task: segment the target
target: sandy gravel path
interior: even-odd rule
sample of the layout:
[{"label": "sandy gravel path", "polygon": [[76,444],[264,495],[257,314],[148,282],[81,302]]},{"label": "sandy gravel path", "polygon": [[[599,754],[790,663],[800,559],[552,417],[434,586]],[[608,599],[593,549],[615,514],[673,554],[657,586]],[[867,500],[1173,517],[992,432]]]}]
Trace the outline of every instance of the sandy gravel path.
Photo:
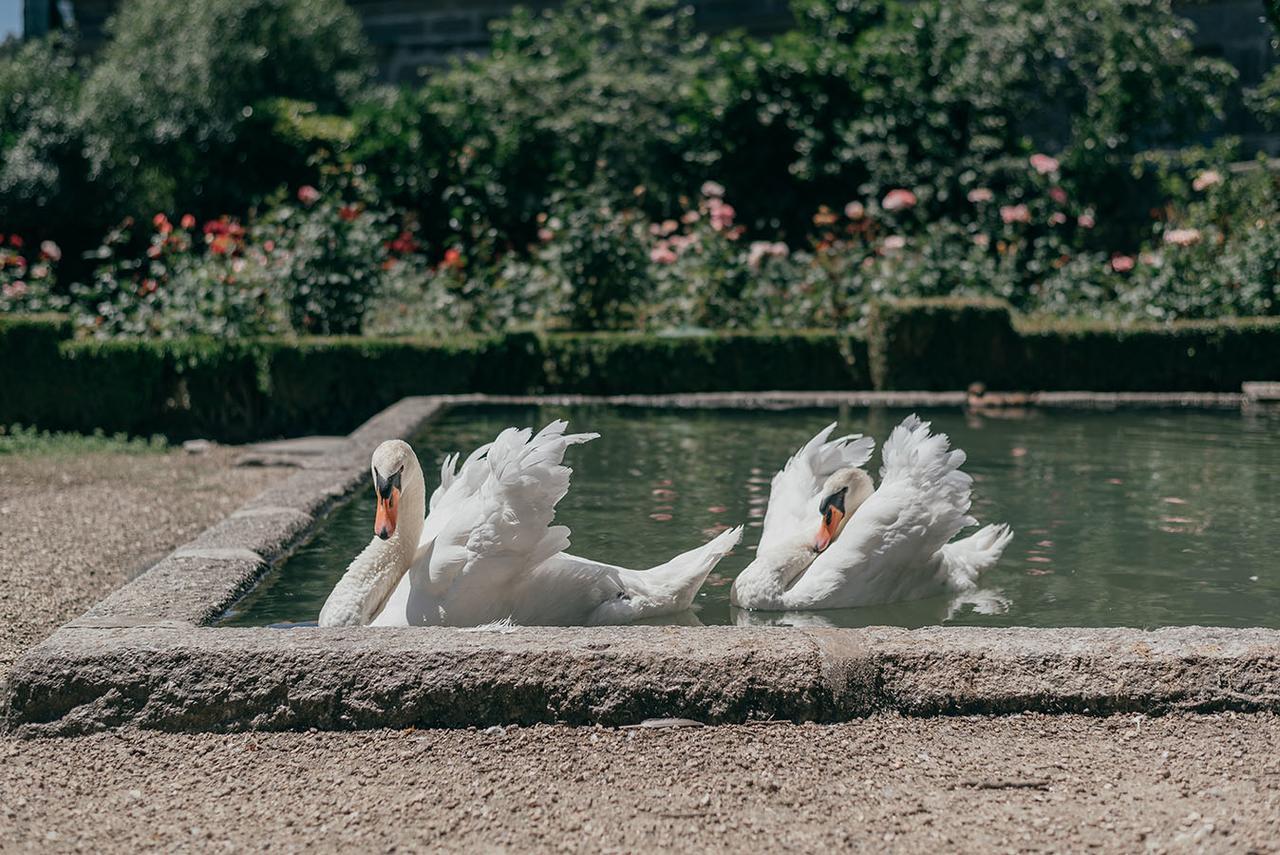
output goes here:
[{"label": "sandy gravel path", "polygon": [[289,470],[230,466],[237,450],[216,446],[204,455],[189,455],[178,449],[166,453],[0,456],[0,624],[0,683],[17,655],[167,553],[226,515]]}]

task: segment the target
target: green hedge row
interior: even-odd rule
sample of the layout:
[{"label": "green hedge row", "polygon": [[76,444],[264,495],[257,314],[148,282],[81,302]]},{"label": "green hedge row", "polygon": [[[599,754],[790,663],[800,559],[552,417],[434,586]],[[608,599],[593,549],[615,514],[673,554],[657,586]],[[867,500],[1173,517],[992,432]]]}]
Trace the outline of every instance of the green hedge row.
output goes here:
[{"label": "green hedge row", "polygon": [[447,341],[337,337],[287,340],[74,341],[67,321],[56,316],[0,317],[0,424],[25,423],[51,429],[124,431],[241,440],[273,435],[348,431],[377,410],[407,395],[461,392],[635,394],[716,391],[883,389],[948,390],[981,380],[994,389],[1137,391],[1237,391],[1245,380],[1280,380],[1280,319],[1247,319],[1122,328],[1093,324],[1032,326],[1016,323],[1007,306],[997,301],[907,300],[874,307],[866,339],[827,332],[751,333],[671,337],[621,333],[540,335],[521,333]]},{"label": "green hedge row", "polygon": [[955,390],[979,379],[992,389],[1111,391],[1181,391],[1238,392],[1243,381],[1280,379],[1280,318],[1250,318],[1119,326],[1093,322],[1019,323],[1002,301],[921,298],[874,306],[868,336],[873,381],[877,389]]},{"label": "green hedge row", "polygon": [[238,440],[284,434],[348,431],[381,408],[407,395],[474,392],[518,394],[545,392],[612,394],[736,390],[870,388],[866,349],[860,339],[828,333],[776,333],[664,338],[634,334],[539,335],[522,333],[448,341],[346,337],[300,339],[226,340],[221,339],[73,341],[67,323],[58,317],[0,318],[0,424],[27,423],[51,429],[124,431]]}]

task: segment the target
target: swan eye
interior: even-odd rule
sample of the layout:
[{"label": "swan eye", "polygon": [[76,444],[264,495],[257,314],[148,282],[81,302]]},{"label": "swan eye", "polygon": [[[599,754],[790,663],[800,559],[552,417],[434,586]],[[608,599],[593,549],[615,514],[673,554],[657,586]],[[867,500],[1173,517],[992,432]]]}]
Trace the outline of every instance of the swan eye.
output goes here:
[{"label": "swan eye", "polygon": [[378,496],[385,500],[391,498],[393,489],[397,491],[401,490],[401,480],[403,469],[402,468],[388,478],[383,478],[375,467],[374,471],[375,483],[375,490]]},{"label": "swan eye", "polygon": [[824,499],[820,505],[819,511],[821,516],[830,524],[833,509],[844,515],[845,510],[844,503],[848,488],[844,487]]}]

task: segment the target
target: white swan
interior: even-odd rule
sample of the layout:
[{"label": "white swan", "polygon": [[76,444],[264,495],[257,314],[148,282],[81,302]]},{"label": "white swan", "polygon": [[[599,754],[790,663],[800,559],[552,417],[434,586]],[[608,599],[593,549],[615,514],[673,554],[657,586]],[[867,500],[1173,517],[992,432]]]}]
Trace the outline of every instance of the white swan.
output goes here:
[{"label": "white swan", "polygon": [[967,538],[949,543],[961,529],[977,523],[969,514],[971,478],[959,469],[966,457],[961,450],[950,451],[947,436],[930,434],[929,425],[912,414],[894,429],[884,446],[880,488],[874,490],[871,477],[859,467],[869,459],[873,441],[855,435],[827,441],[835,425],[828,426],[801,449],[774,478],[761,541],[754,561],[737,577],[731,591],[731,604],[746,609],[791,610],[842,608],[894,602],[974,589],[979,574],[995,564],[1013,535],[1006,525],[989,525]]},{"label": "white swan", "polygon": [[707,574],[738,541],[742,529],[733,530],[650,571],[636,571],[568,555],[569,529],[550,525],[556,504],[567,492],[571,470],[560,463],[568,446],[593,439],[595,434],[565,435],[566,422],[556,421],[532,438],[528,430],[509,429],[470,455],[459,470],[456,456],[447,459],[424,521],[426,483],[411,447],[395,440],[375,449],[372,464],[378,509],[374,539],[352,563],[322,609],[319,625],[436,625],[475,626],[508,619],[524,625],[595,625],[628,622],[687,610]]}]

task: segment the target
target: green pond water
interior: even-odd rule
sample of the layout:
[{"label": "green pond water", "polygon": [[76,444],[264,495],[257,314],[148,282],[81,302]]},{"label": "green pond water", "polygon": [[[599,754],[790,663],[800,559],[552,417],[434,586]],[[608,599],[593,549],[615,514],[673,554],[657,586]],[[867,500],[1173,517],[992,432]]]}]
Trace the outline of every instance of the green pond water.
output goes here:
[{"label": "green pond water", "polygon": [[[1280,497],[1280,417],[1273,413],[1170,411],[1036,411],[982,415],[953,410],[919,411],[969,454],[965,468],[975,479],[973,512],[981,522],[1009,522],[1016,536],[999,565],[983,576],[981,590],[969,595],[858,609],[793,613],[750,613],[729,606],[730,581],[752,558],[773,475],[793,451],[825,424],[838,418],[841,430],[867,433],[881,442],[909,410],[854,408],[780,411],[676,410],[594,407],[457,407],[431,423],[414,442],[433,490],[442,456],[457,449],[465,454],[509,425],[540,427],[553,418],[568,418],[572,430],[601,432],[602,438],[570,450],[567,460],[574,470],[572,488],[558,509],[557,521],[572,527],[574,553],[625,566],[650,567],[740,521],[748,525],[742,544],[717,567],[696,599],[694,610],[666,622],[701,624],[1075,626],[1280,626]],[[335,510],[315,538],[291,556],[228,614],[223,624],[289,626],[314,622],[324,599],[351,559],[371,539],[374,504],[371,489]],[[878,453],[869,468],[878,478]]]}]

